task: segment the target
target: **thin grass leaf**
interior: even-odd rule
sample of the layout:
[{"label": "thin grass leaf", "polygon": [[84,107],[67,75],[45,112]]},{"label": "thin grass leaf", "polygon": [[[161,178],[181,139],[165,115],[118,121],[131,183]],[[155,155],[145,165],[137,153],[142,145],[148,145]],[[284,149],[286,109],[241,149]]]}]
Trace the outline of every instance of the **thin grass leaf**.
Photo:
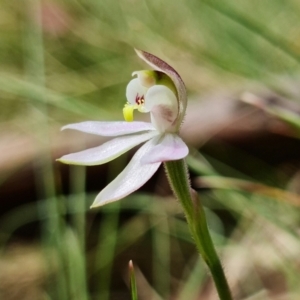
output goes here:
[{"label": "thin grass leaf", "polygon": [[295,206],[300,206],[300,196],[290,192],[277,188],[258,183],[245,180],[242,180],[234,178],[228,178],[220,176],[203,176],[200,178],[199,176],[194,182],[195,186],[200,188],[205,187],[231,190],[242,191],[260,195],[276,200],[280,202],[285,202],[291,204]]},{"label": "thin grass leaf", "polygon": [[131,295],[131,299],[134,300],[138,300],[137,289],[135,274],[134,268],[132,260],[130,260],[129,263],[129,271],[130,279]]},{"label": "thin grass leaf", "polygon": [[242,26],[253,32],[267,41],[272,45],[277,48],[278,48],[287,55],[292,58],[297,62],[300,63],[300,54],[294,51],[292,47],[291,43],[282,36],[279,36],[275,34],[263,24],[258,23],[257,21],[253,20],[245,15],[240,13],[234,8],[224,2],[219,2],[208,0],[204,0],[203,4],[207,5],[213,9],[226,16],[232,20],[236,22]]},{"label": "thin grass leaf", "polygon": [[258,108],[263,110],[270,115],[275,117],[279,119],[294,129],[296,130],[292,133],[295,137],[300,138],[300,115],[297,113],[291,110],[276,104],[269,103],[263,99],[250,93],[247,92],[242,95],[241,100],[245,102]]}]

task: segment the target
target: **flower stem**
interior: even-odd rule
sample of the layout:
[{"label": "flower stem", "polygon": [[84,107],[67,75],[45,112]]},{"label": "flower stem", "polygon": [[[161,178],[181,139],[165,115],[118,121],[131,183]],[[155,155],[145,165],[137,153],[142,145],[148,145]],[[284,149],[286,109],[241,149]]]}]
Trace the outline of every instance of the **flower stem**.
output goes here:
[{"label": "flower stem", "polygon": [[175,195],[178,199],[183,207],[187,220],[190,231],[194,239],[198,251],[203,258],[210,270],[220,298],[222,300],[231,300],[233,299],[219,258],[213,244],[208,228],[204,210],[196,192],[191,189],[190,184],[187,167],[185,161],[181,160],[166,162],[164,164],[170,184]]}]

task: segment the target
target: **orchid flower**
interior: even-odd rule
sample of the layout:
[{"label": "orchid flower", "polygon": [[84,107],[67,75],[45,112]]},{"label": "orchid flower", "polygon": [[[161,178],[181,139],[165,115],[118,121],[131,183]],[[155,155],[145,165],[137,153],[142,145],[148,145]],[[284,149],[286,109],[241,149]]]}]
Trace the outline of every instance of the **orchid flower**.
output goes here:
[{"label": "orchid flower", "polygon": [[[59,159],[62,163],[80,165],[99,165],[111,161],[137,145],[144,143],[135,154],[129,163],[121,173],[97,195],[92,207],[103,205],[120,199],[134,192],[147,182],[157,170],[162,162],[182,159],[188,155],[188,148],[178,134],[186,109],[186,90],[182,79],[174,69],[162,60],[147,52],[136,50],[138,56],[151,66],[155,70],[147,70],[137,71],[132,74],[136,77],[129,82],[126,89],[127,102],[123,110],[125,121],[113,122],[104,122],[90,121],[66,125],[62,129],[72,129],[96,135],[115,137],[115,138],[97,147],[66,155]],[[151,122],[133,122],[133,114],[134,110],[144,113],[150,113]]]}]

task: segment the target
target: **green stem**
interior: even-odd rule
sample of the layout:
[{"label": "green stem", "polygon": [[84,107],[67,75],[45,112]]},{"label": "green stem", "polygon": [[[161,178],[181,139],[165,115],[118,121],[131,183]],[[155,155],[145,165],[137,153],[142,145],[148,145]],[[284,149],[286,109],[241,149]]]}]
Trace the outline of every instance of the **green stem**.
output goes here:
[{"label": "green stem", "polygon": [[181,160],[166,162],[164,164],[170,184],[174,193],[183,207],[187,219],[188,225],[195,242],[197,248],[210,270],[220,298],[222,300],[231,300],[233,299],[219,258],[213,244],[208,228],[204,210],[201,203],[198,198],[197,194],[191,189],[189,179],[188,173],[185,161]]}]

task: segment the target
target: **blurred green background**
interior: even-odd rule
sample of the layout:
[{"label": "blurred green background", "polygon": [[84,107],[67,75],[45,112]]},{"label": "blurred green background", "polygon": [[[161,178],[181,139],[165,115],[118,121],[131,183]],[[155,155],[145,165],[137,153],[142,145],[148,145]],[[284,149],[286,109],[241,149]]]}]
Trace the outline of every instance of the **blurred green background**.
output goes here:
[{"label": "blurred green background", "polygon": [[148,68],[136,55],[133,48],[143,49],[165,60],[180,73],[188,89],[189,105],[181,136],[190,145],[191,153],[187,160],[191,170],[192,182],[206,208],[212,235],[223,262],[235,299],[299,299],[300,246],[299,231],[299,169],[300,145],[299,141],[300,85],[300,2],[296,0],[253,0],[249,1],[193,0],[179,1],[163,0],[63,0],[38,0],[14,1],[2,0],[0,6],[0,214],[0,298],[8,300],[71,299],[130,299],[127,264],[131,258],[136,266],[139,299],[218,299],[206,267],[196,253],[180,207],[172,196],[162,168],[141,190],[121,201],[93,210],[88,209],[96,194],[122,170],[133,151],[104,166],[87,168],[62,165],[54,160],[64,154],[98,144],[105,140],[74,132],[60,132],[61,125],[88,120],[121,120],[126,88],[133,71]]}]

